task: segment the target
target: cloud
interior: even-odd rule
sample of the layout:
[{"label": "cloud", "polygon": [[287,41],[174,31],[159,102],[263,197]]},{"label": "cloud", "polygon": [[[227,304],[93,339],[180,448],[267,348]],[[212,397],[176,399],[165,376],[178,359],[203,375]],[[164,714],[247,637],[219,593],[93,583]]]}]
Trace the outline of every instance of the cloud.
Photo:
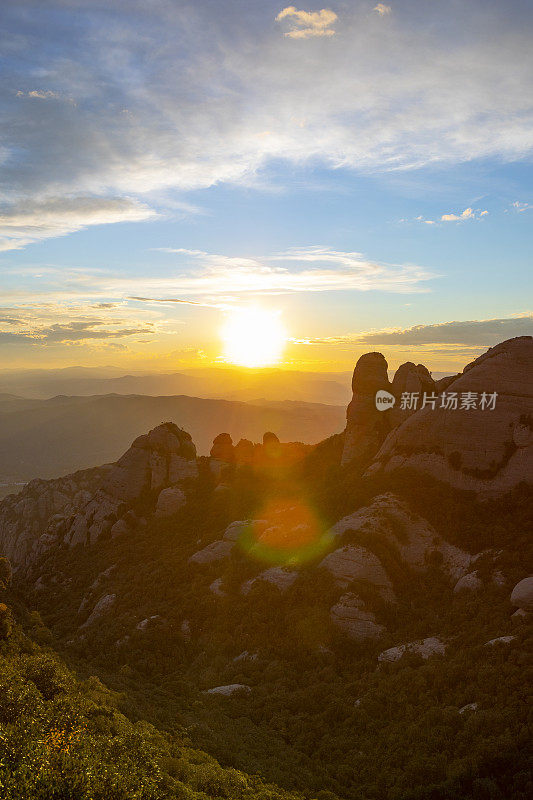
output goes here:
[{"label": "cloud", "polygon": [[454,344],[476,346],[492,346],[504,340],[519,336],[533,335],[533,316],[530,312],[521,316],[481,320],[455,321],[430,325],[420,325],[405,329],[377,331],[364,334],[357,338],[358,342],[369,345],[400,345],[411,346],[445,344]]},{"label": "cloud", "polygon": [[293,248],[262,260],[248,257],[233,257],[186,250],[179,248],[167,252],[188,256],[195,264],[188,274],[177,275],[168,283],[168,287],[190,295],[234,297],[244,294],[264,295],[347,290],[362,291],[374,290],[398,293],[420,292],[427,291],[423,284],[435,276],[423,267],[407,264],[385,264],[368,260],[361,253],[338,251],[327,247],[312,246],[308,247]]},{"label": "cloud", "polygon": [[337,19],[337,14],[330,9],[324,9],[314,12],[309,12],[302,10],[298,10],[293,6],[285,7],[277,16],[275,20],[279,22],[287,18],[291,25],[291,29],[285,33],[285,36],[294,39],[301,39],[313,37],[330,37],[336,34],[331,27]]},{"label": "cloud", "polygon": [[22,91],[20,89],[17,93],[17,97],[26,97],[34,99],[58,99],[61,97],[58,93],[51,90],[38,90]]},{"label": "cloud", "polygon": [[93,225],[146,220],[155,216],[155,212],[143,203],[129,198],[67,197],[51,197],[35,202],[30,201],[17,203],[0,210],[0,251],[18,249],[35,241],[63,235]]},{"label": "cloud", "polygon": [[[93,340],[121,339],[153,332],[153,325],[145,322],[142,326],[121,328],[107,326],[102,320],[94,319],[89,321],[77,321],[73,320],[65,323],[57,323],[47,326],[37,325],[17,331],[0,331],[0,343],[7,344],[30,344],[42,346],[86,342]],[[6,319],[0,318],[0,325],[5,323]]]},{"label": "cloud", "polygon": [[[20,0],[5,11],[3,29],[7,40],[22,43],[26,57],[19,58],[14,44],[3,61],[3,87],[26,87],[24,96],[9,88],[0,93],[0,113],[7,122],[0,133],[3,217],[32,204],[44,211],[49,197],[98,198],[104,202],[124,200],[136,214],[132,202],[151,205],[156,193],[164,206],[189,191],[220,184],[251,184],[271,163],[320,164],[327,168],[377,172],[462,163],[475,159],[521,160],[533,153],[533,69],[531,50],[533,10],[512,14],[504,4],[491,4],[490,15],[481,0],[458,4],[451,18],[446,4],[436,2],[421,15],[416,4],[406,4],[401,16],[390,14],[386,25],[379,25],[364,3],[343,3],[342,32],[325,54],[323,37],[334,33],[334,10],[302,11],[291,5],[280,12],[290,38],[305,36],[305,48],[289,47],[272,20],[272,9],[249,10],[251,5],[219,0],[215,15],[212,0],[151,4],[149,15],[140,0],[116,3],[111,17],[102,2],[89,3],[80,26],[78,2]],[[72,225],[65,223],[66,209],[55,206],[56,219],[43,231],[58,235],[89,225],[123,220],[123,214],[111,208],[105,220],[82,206]],[[32,240],[31,224],[15,241],[15,247]],[[51,90],[59,99],[72,98],[73,102],[55,102]]]},{"label": "cloud", "polygon": [[533,204],[530,204],[526,202],[514,201],[511,205],[516,212],[520,213],[529,209],[533,208]]},{"label": "cloud", "polygon": [[[486,216],[489,212],[486,210],[475,210],[470,207],[468,207],[458,214],[452,213],[443,214],[438,222],[445,222],[462,221],[480,219]],[[424,218],[421,214],[415,218],[415,221],[421,222],[427,225],[435,225],[439,223],[434,220]]]},{"label": "cloud", "polygon": [[380,16],[385,16],[391,13],[392,9],[391,6],[386,5],[382,3],[378,3],[374,8],[373,10],[377,12]]},{"label": "cloud", "polygon": [[82,312],[88,308],[105,312],[109,309],[131,318],[131,310],[126,307],[129,300],[145,304],[179,304],[218,308],[234,306],[253,297],[341,291],[375,291],[399,294],[416,294],[430,291],[427,282],[439,276],[422,266],[414,264],[397,264],[374,261],[357,252],[341,251],[322,246],[310,246],[291,249],[265,257],[231,256],[181,248],[164,248],[172,260],[157,272],[153,265],[141,275],[132,275],[125,271],[56,266],[18,268],[10,272],[6,269],[3,290],[4,303],[13,304],[9,314],[15,316],[14,309],[18,311],[21,303],[42,305],[48,297],[53,305],[54,322],[63,313],[57,303],[79,304]]},{"label": "cloud", "polygon": [[445,222],[452,221],[466,220],[470,219],[474,219],[476,215],[472,208],[468,207],[462,212],[458,215],[454,213],[443,214],[441,217],[441,221]]}]

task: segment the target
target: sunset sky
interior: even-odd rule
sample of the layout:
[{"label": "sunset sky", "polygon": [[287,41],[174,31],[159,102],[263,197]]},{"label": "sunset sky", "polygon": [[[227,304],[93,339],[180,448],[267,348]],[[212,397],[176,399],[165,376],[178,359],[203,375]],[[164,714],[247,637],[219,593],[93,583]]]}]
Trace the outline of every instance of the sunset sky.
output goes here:
[{"label": "sunset sky", "polygon": [[443,371],[456,369],[502,339],[533,332],[531,293],[533,105],[533,6],[529,0],[344,2],[284,7],[283,3],[216,0],[33,0],[1,7],[0,246],[0,368],[112,364],[130,370],[175,370],[226,363],[221,333],[245,308],[277,318],[288,339],[278,365],[286,369],[349,370],[362,352],[381,350],[393,368],[409,358]]}]

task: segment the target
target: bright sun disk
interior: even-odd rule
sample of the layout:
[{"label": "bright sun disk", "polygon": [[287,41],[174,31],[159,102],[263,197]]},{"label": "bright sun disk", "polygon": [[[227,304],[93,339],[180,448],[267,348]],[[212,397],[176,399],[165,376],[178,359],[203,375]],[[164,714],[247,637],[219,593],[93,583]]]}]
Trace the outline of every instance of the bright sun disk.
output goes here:
[{"label": "bright sun disk", "polygon": [[240,366],[251,367],[260,367],[274,364],[278,362],[282,354],[286,340],[286,333],[280,319],[279,312],[260,308],[243,308],[232,310],[221,332],[221,336],[224,343],[224,359]]}]

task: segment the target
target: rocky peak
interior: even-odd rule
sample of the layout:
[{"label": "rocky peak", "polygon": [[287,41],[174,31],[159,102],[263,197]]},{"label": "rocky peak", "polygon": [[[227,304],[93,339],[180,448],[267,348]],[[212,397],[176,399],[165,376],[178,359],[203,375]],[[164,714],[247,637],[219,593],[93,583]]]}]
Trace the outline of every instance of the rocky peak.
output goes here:
[{"label": "rocky peak", "polygon": [[403,393],[414,393],[423,396],[424,393],[430,394],[435,392],[435,383],[428,369],[422,364],[415,365],[413,362],[406,362],[401,365],[397,369],[392,382],[392,392],[396,398],[396,405],[391,411],[392,424],[397,425],[409,416],[413,412],[407,409],[403,410],[400,407],[401,398]]},{"label": "rocky peak", "polygon": [[[389,434],[369,472],[412,469],[429,474],[460,489],[472,490],[486,497],[505,493],[521,482],[533,483],[533,336],[523,336],[503,342],[490,349],[470,364],[455,378],[447,379],[447,386],[439,385],[439,392],[454,393],[457,400],[456,407],[420,407]],[[496,395],[494,408],[483,407],[479,400],[484,395]],[[470,392],[474,405],[461,407],[461,401]]]},{"label": "rocky peak", "polygon": [[115,464],[101,488],[107,494],[124,502],[133,500],[147,490],[156,489],[175,482],[184,477],[191,477],[191,462],[196,466],[196,449],[190,435],[171,422],[167,422],[156,427],[147,434],[138,437],[126,452]]},{"label": "rocky peak", "polygon": [[[34,480],[18,495],[9,497],[0,503],[0,547],[11,559],[15,567],[27,566],[39,554],[62,542],[69,546],[92,543],[102,536],[126,533],[146,521],[137,515],[131,505],[142,496],[151,496],[159,517],[174,513],[185,503],[187,479],[195,479],[198,474],[195,446],[190,435],[173,423],[167,422],[138,437],[116,463],[102,468],[84,471],[53,481]],[[159,496],[166,491],[166,495],[158,502]]]},{"label": "rocky peak", "polygon": [[371,352],[360,357],[353,372],[352,387],[353,396],[347,410],[347,424],[345,434],[345,441],[342,459],[342,463],[348,463],[355,459],[369,459],[377,452],[390,428],[390,410],[384,412],[377,409],[375,401],[376,393],[379,389],[391,392],[392,388],[388,378],[388,368],[387,361],[380,352]]},{"label": "rocky peak", "polygon": [[210,456],[216,460],[231,463],[234,459],[234,448],[232,438],[229,433],[224,432],[217,435],[213,441],[213,444],[210,451]]},{"label": "rocky peak", "polygon": [[396,396],[400,396],[402,392],[429,392],[434,391],[435,386],[435,382],[427,368],[422,364],[415,365],[413,362],[406,362],[401,365],[397,369],[392,382],[393,391]]},{"label": "rocky peak", "polygon": [[388,377],[388,364],[384,356],[378,352],[370,352],[361,356],[358,360],[355,367],[352,379],[352,391],[354,395],[365,395],[376,391],[381,388],[388,388],[390,385]]}]

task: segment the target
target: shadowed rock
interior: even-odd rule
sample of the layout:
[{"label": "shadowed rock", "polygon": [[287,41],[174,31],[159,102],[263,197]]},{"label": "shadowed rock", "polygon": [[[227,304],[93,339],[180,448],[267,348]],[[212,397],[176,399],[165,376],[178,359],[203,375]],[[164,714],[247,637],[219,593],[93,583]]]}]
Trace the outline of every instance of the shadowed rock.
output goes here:
[{"label": "shadowed rock", "polygon": [[518,583],[515,586],[512,591],[510,600],[513,605],[526,612],[533,612],[533,576],[530,576],[523,579]]},{"label": "shadowed rock", "polygon": [[387,371],[388,366],[383,354],[376,352],[371,352],[360,357],[353,372],[352,387],[353,397],[347,409],[347,421],[342,459],[342,463],[346,464],[356,459],[364,461],[373,457],[378,450],[391,427],[390,416],[390,409],[384,412],[377,410],[375,400],[376,392],[381,389],[390,392],[392,388],[389,381]]},{"label": "shadowed rock", "polygon": [[393,662],[398,660],[406,653],[413,653],[419,655],[425,660],[434,654],[441,655],[445,653],[446,646],[442,641],[435,637],[430,637],[425,639],[416,641],[390,648],[382,652],[378,657],[378,662]]},{"label": "shadowed rock", "polygon": [[391,582],[377,556],[366,548],[353,545],[348,545],[334,551],[326,556],[319,565],[330,572],[339,586],[345,587],[354,580],[374,587],[384,599],[393,600],[394,594]]},{"label": "shadowed rock", "polygon": [[339,601],[330,609],[330,616],[332,623],[344,633],[351,638],[358,641],[362,641],[366,639],[377,639],[385,630],[384,626],[378,624],[374,614],[365,608],[363,601],[356,594],[348,593],[341,597]]}]

